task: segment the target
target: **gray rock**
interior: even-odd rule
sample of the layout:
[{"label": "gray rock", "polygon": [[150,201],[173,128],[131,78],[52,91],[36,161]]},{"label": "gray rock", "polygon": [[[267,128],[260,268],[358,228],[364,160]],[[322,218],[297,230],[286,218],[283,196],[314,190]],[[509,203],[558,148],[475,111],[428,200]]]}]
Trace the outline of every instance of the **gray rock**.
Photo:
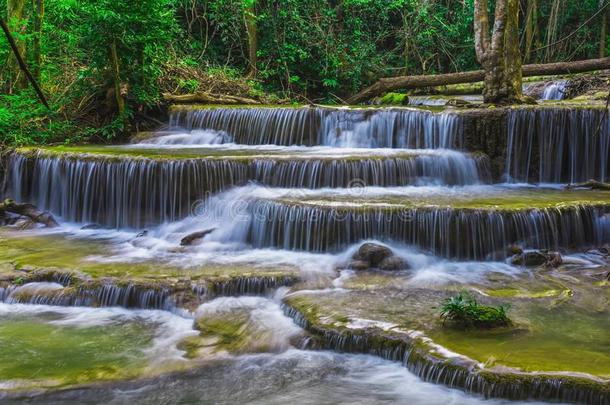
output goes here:
[{"label": "gray rock", "polygon": [[349,263],[349,264],[347,268],[353,270],[368,270],[370,267],[369,263],[365,261],[359,260],[354,260]]},{"label": "gray rock", "polygon": [[407,263],[401,258],[397,256],[392,256],[386,258],[379,263],[378,267],[380,270],[391,271],[401,270],[405,270],[409,268]]},{"label": "gray rock", "polygon": [[354,260],[366,262],[368,263],[370,267],[376,268],[386,258],[394,256],[393,251],[389,248],[385,246],[379,244],[373,243],[366,243],[361,246],[357,252],[353,257]]},{"label": "gray rock", "polygon": [[205,230],[201,231],[194,232],[181,239],[181,246],[187,246],[191,245],[195,242],[203,238],[207,235],[211,233],[217,229],[215,228]]},{"label": "gray rock", "polygon": [[527,267],[534,267],[546,265],[556,267],[562,264],[562,258],[560,253],[556,252],[530,251],[515,255],[510,262],[514,265],[519,265]]}]

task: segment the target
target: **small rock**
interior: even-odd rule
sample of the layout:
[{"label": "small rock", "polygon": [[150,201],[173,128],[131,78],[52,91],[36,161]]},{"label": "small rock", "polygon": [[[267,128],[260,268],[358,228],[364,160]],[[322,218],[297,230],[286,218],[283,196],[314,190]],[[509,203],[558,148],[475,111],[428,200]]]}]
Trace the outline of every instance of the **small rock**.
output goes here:
[{"label": "small rock", "polygon": [[94,230],[101,229],[102,227],[101,225],[93,223],[89,224],[87,224],[82,227],[81,226],[81,230]]},{"label": "small rock", "polygon": [[148,230],[145,230],[141,232],[136,235],[136,238],[139,238],[148,236]]},{"label": "small rock", "polygon": [[548,257],[547,264],[552,267],[558,267],[562,264],[563,260],[561,254],[557,252],[552,252],[548,254]]},{"label": "small rock", "polygon": [[193,244],[194,242],[203,238],[207,235],[211,233],[217,229],[215,228],[195,232],[188,235],[181,240],[181,246],[188,246]]},{"label": "small rock", "polygon": [[379,244],[373,243],[365,243],[360,247],[358,251],[353,257],[354,260],[364,261],[369,263],[370,267],[376,267],[386,258],[390,257],[394,255],[393,251],[389,248],[385,246]]},{"label": "small rock", "polygon": [[529,252],[525,252],[517,255],[512,258],[511,264],[516,265],[520,265],[528,267],[535,267],[539,266],[546,265],[554,267],[558,267],[563,261],[560,253],[556,252],[531,251]]},{"label": "small rock", "polygon": [[23,218],[20,218],[16,221],[13,224],[14,227],[19,229],[20,230],[28,230],[32,229],[36,227],[36,223],[30,219],[26,217],[21,217]]},{"label": "small rock", "polygon": [[523,254],[523,250],[520,246],[516,245],[509,245],[507,248],[508,252],[513,255],[519,255]]},{"label": "small rock", "polygon": [[471,105],[472,103],[469,102],[469,101],[457,98],[452,98],[454,99],[449,99],[446,104],[447,106],[460,107],[466,107]]}]

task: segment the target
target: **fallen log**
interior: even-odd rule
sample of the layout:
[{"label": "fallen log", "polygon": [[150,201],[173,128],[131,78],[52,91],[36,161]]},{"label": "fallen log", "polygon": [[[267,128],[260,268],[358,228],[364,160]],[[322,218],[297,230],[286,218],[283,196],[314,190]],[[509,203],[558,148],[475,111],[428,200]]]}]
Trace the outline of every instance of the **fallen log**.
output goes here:
[{"label": "fallen log", "polygon": [[33,222],[42,224],[48,227],[57,227],[59,225],[51,214],[47,212],[40,211],[37,207],[32,204],[24,203],[17,203],[12,200],[8,199],[1,203],[0,204],[0,213],[10,213],[30,218]]},{"label": "fallen log", "polygon": [[582,188],[588,188],[598,190],[610,190],[610,183],[606,183],[595,180],[589,180],[589,181],[582,183],[570,184],[566,186],[567,189]]},{"label": "fallen log", "polygon": [[[397,77],[381,78],[377,82],[361,91],[347,100],[348,104],[357,104],[390,91],[450,85],[454,84],[471,83],[482,81],[484,78],[484,70],[476,70],[476,71],[431,75],[401,76]],[[598,70],[610,69],[610,57],[604,58],[570,62],[563,62],[544,64],[536,64],[524,65],[522,69],[524,77],[580,73]]]},{"label": "fallen log", "polygon": [[239,96],[227,95],[223,95],[201,92],[183,95],[175,95],[167,93],[163,94],[164,100],[171,103],[184,104],[247,104],[251,105],[260,104],[257,100]]}]

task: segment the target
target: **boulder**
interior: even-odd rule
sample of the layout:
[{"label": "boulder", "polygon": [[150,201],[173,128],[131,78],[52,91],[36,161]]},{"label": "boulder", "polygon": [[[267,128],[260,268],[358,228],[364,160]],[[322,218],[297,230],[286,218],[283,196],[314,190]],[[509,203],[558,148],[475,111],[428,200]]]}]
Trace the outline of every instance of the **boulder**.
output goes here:
[{"label": "boulder", "polygon": [[353,257],[354,260],[363,261],[368,263],[370,267],[376,267],[386,258],[394,256],[394,254],[392,250],[386,246],[374,243],[366,243],[361,246],[357,252]]},{"label": "boulder", "polygon": [[392,256],[386,258],[379,263],[378,268],[381,270],[389,271],[393,271],[407,269],[408,267],[405,261],[401,258],[397,256]]},{"label": "boulder", "polygon": [[391,271],[408,269],[408,265],[403,259],[398,256],[396,256],[392,250],[386,246],[375,243],[365,243],[357,251],[352,258],[349,268],[355,270],[364,270],[375,269]]}]

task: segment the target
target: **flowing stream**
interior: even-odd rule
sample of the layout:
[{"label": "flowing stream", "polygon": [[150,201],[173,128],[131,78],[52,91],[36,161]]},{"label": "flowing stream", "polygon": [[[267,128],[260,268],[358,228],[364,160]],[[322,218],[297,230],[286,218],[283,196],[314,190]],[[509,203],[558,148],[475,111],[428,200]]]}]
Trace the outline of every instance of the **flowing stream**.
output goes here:
[{"label": "flowing stream", "polygon": [[[348,294],[360,277],[349,264],[362,242],[384,243],[409,267],[408,278],[392,281],[387,288],[438,292],[441,287],[482,289],[492,280],[508,283],[534,277],[531,269],[508,262],[515,249],[547,249],[561,251],[566,262],[589,268],[602,265],[586,252],[610,243],[610,198],[605,191],[566,190],[563,183],[610,179],[610,124],[602,109],[524,108],[507,110],[505,148],[497,162],[469,146],[477,135],[469,132],[468,115],[449,110],[402,108],[202,108],[174,107],[166,130],[135,144],[106,147],[59,147],[36,150],[18,149],[9,156],[0,196],[34,204],[58,217],[60,228],[23,230],[0,237],[13,238],[7,262],[17,272],[50,260],[54,272],[0,286],[0,397],[7,403],[188,403],[334,403],[503,404],[503,399],[483,399],[474,377],[455,390],[439,366],[426,372],[373,356],[304,349],[317,347],[304,322],[282,303],[296,288],[314,294]],[[559,99],[563,91],[561,82],[545,91],[545,99]],[[24,351],[23,364],[14,364],[11,353]],[[395,352],[386,351],[385,358],[407,362]],[[183,243],[194,231],[202,234],[192,243]],[[249,271],[232,280],[232,273],[244,267]],[[162,283],[168,280],[181,287],[178,292]],[[389,275],[382,273],[371,277],[376,283]],[[535,394],[555,398],[542,389]],[[501,178],[492,168],[502,166]],[[76,268],[66,274],[55,269]],[[73,357],[63,365],[62,356]],[[40,368],[40,376],[28,372]]]}]

